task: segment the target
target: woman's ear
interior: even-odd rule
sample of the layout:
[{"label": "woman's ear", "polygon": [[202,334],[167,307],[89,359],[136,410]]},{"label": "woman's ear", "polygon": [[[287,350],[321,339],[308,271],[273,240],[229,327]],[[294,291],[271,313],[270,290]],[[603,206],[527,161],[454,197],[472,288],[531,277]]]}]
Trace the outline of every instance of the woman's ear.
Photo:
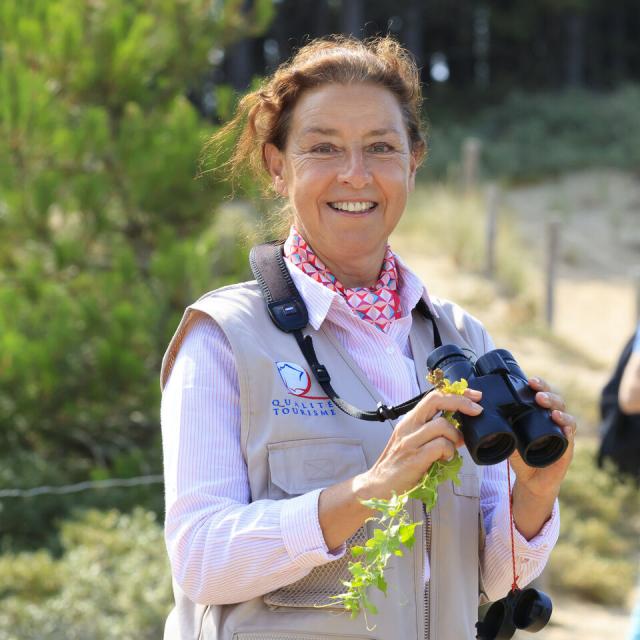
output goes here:
[{"label": "woman's ear", "polygon": [[286,170],[283,152],[278,149],[273,143],[266,143],[264,149],[264,160],[272,180],[275,191],[282,196],[287,196]]}]

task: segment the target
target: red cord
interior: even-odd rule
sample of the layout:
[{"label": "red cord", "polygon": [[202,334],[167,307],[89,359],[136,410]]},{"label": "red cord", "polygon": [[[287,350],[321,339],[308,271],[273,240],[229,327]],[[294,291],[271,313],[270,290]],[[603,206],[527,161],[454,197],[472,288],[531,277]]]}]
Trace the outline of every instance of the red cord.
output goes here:
[{"label": "red cord", "polygon": [[507,466],[508,490],[510,522],[510,532],[511,546],[512,564],[513,580],[511,588],[512,592],[520,588],[517,583],[518,577],[516,574],[515,547],[514,532],[513,505],[513,498],[511,489],[510,472],[510,464],[508,459],[506,460]]}]

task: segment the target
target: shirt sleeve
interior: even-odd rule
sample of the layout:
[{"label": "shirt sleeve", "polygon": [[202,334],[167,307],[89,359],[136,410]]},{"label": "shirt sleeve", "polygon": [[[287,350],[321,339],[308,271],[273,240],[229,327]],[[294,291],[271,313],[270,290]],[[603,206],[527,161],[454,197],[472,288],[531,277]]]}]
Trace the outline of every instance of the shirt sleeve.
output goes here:
[{"label": "shirt sleeve", "polygon": [[[481,487],[481,507],[486,536],[485,544],[480,557],[483,587],[488,599],[495,600],[504,597],[510,589],[513,582],[513,568],[510,530],[509,493],[506,462],[484,467],[483,479]],[[536,536],[528,541],[514,528],[515,572],[520,586],[525,586],[541,574],[558,539],[560,523],[558,500],[556,500],[550,517]],[[511,481],[512,488],[515,479],[512,474]]]},{"label": "shirt sleeve", "polygon": [[192,326],[181,347],[163,393],[161,410],[166,500],[165,538],[174,578],[192,601],[205,604],[227,604],[244,601],[264,594],[302,578],[314,567],[336,559],[344,553],[344,546],[332,553],[327,549],[318,519],[318,499],[321,489],[287,500],[257,500],[251,503],[248,474],[240,443],[240,410],[237,372],[231,348],[225,335],[212,318],[202,315]]}]

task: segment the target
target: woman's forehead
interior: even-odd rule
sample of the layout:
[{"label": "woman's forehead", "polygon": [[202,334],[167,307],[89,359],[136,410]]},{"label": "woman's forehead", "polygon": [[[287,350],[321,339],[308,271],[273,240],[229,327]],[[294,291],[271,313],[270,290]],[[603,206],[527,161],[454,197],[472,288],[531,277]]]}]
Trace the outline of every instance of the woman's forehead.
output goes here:
[{"label": "woman's forehead", "polygon": [[305,91],[299,99],[293,111],[292,128],[296,135],[316,135],[337,136],[352,132],[374,135],[401,135],[405,129],[401,110],[395,95],[385,88],[371,84],[330,84]]}]

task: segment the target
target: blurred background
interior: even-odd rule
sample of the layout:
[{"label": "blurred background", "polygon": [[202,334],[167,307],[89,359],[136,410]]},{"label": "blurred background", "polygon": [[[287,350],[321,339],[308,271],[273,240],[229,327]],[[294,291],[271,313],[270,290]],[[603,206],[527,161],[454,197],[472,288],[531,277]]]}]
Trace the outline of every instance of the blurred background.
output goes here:
[{"label": "blurred background", "polygon": [[511,349],[528,373],[546,376],[560,388],[582,423],[576,459],[562,493],[563,532],[541,584],[555,596],[556,609],[551,625],[537,636],[546,640],[624,638],[637,575],[640,504],[636,487],[593,464],[598,435],[598,395],[638,317],[640,260],[640,7],[637,0],[370,0],[0,0],[0,639],[156,639],[171,604],[170,577],[162,535],[163,503],[158,374],[161,357],[186,305],[205,291],[249,277],[247,255],[250,242],[265,235],[263,220],[273,206],[248,179],[236,192],[211,169],[226,158],[233,141],[214,158],[201,155],[205,140],[228,118],[239,96],[311,38],[334,32],[363,37],[390,32],[412,50],[422,68],[430,153],[407,213],[395,235],[393,246],[422,276],[432,294],[454,299],[483,320],[499,345]]}]

